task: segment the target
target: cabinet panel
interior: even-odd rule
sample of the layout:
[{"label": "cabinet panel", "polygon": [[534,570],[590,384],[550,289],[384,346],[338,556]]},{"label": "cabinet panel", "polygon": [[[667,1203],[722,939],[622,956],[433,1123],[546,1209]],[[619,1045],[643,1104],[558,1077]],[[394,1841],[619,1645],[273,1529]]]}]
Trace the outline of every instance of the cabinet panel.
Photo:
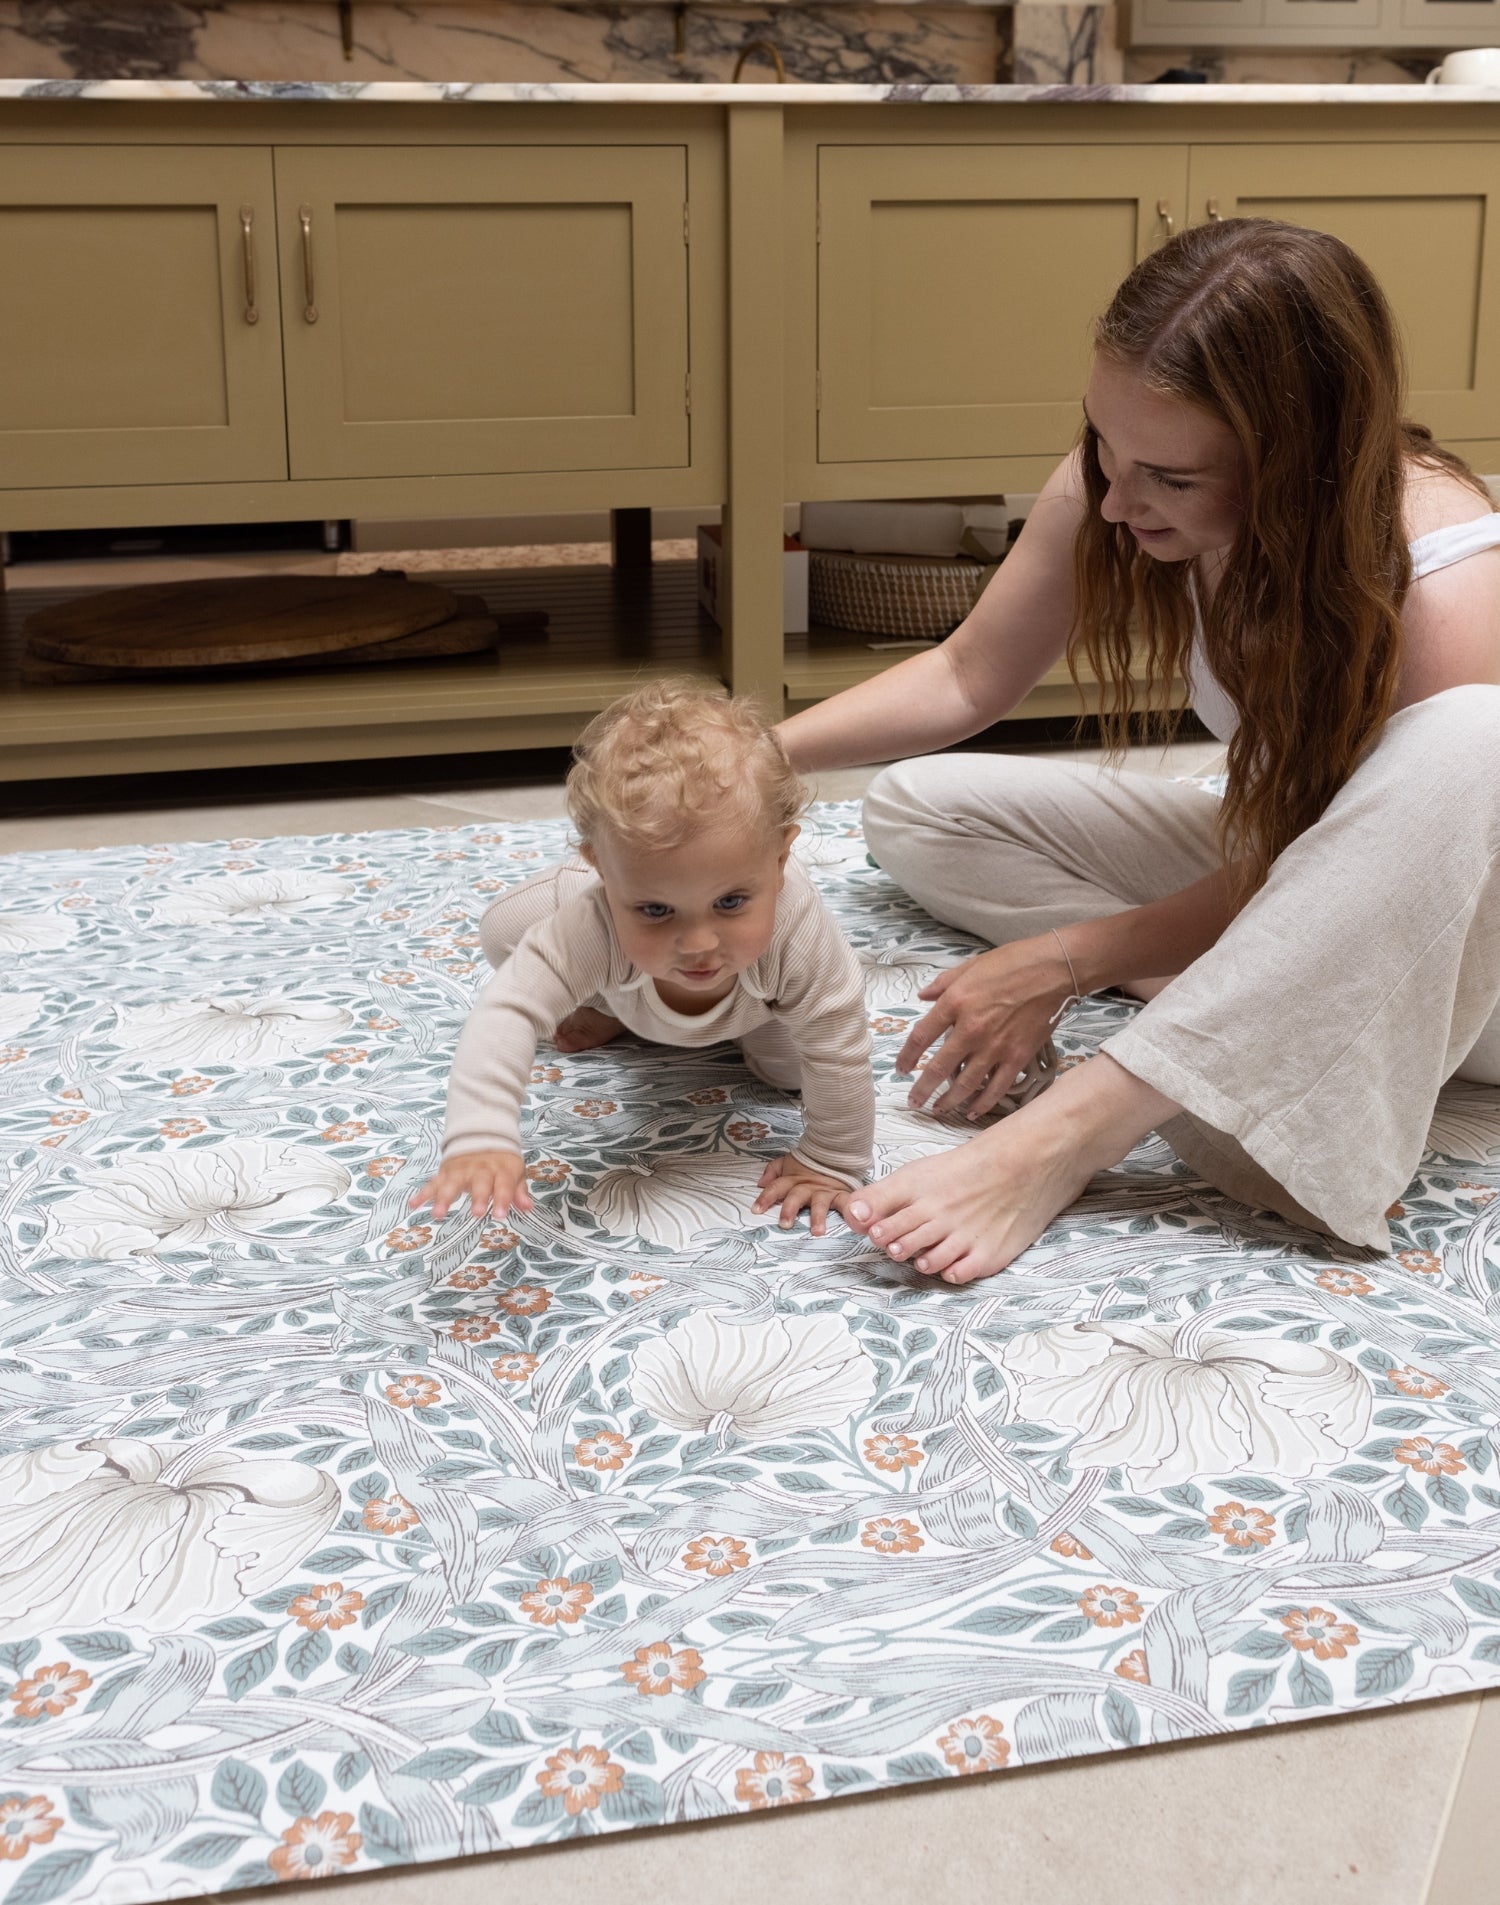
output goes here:
[{"label": "cabinet panel", "polygon": [[1433,46],[1495,44],[1500,28],[1500,0],[1401,0],[1400,24],[1414,34],[1432,34],[1425,43]]},{"label": "cabinet panel", "polygon": [[418,475],[683,466],[689,457],[686,153],[682,146],[647,147],[277,150],[277,176],[283,264],[289,428],[293,476]]},{"label": "cabinet panel", "polygon": [[824,147],[819,154],[819,461],[827,462],[1065,453],[1076,435],[1093,321],[1125,274],[1183,211],[1187,158],[1183,147],[840,147]]},{"label": "cabinet panel", "polygon": [[269,150],[229,149],[92,148],[0,149],[0,363],[0,487],[53,487],[275,479],[287,476],[277,296],[272,166]]},{"label": "cabinet panel", "polygon": [[1409,412],[1446,440],[1500,435],[1500,373],[1495,334],[1500,295],[1495,246],[1484,244],[1486,229],[1500,206],[1500,148],[1482,144],[1412,145],[1194,147],[1190,199],[1197,217],[1213,199],[1222,215],[1267,216],[1327,231],[1343,239],[1371,265],[1395,308],[1409,359]]}]

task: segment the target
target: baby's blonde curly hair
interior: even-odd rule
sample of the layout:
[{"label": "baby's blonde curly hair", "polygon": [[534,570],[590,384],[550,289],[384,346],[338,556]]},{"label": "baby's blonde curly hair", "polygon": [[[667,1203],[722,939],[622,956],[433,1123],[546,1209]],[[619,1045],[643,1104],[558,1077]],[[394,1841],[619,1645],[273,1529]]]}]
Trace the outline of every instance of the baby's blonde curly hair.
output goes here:
[{"label": "baby's blonde curly hair", "polygon": [[627,846],[656,850],[677,846],[688,834],[722,817],[777,836],[797,819],[807,803],[807,791],[791,765],[779,738],[755,703],[704,687],[698,682],[685,678],[653,680],[618,700],[592,720],[574,744],[574,762],[567,779],[567,807],[581,842],[589,846],[603,831]]}]

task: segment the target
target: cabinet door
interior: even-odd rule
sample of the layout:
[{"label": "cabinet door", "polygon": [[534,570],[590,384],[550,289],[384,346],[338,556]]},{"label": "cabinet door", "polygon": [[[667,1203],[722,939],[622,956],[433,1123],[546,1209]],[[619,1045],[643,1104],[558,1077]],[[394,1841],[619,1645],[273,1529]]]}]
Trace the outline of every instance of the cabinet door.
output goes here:
[{"label": "cabinet door", "polygon": [[1205,29],[1228,28],[1234,31],[1261,26],[1264,20],[1266,0],[1132,0],[1129,10],[1128,31],[1130,44],[1179,43],[1190,28],[1201,40]]},{"label": "cabinet door", "polygon": [[1425,36],[1421,43],[1435,47],[1489,45],[1500,44],[1500,0],[1401,0],[1400,25],[1407,30],[1402,37],[1407,40],[1416,35]]},{"label": "cabinet door", "polygon": [[0,148],[0,487],[60,487],[278,479],[287,475],[270,153],[252,148],[48,148]]},{"label": "cabinet door", "polygon": [[689,462],[685,148],[638,147],[277,150],[291,465],[294,477],[490,473],[682,466]]},{"label": "cabinet door", "polygon": [[1402,144],[1396,145],[1194,147],[1190,199],[1194,218],[1203,218],[1211,201],[1221,215],[1269,216],[1332,233],[1347,242],[1374,270],[1396,311],[1409,361],[1409,413],[1445,440],[1500,436],[1500,248],[1484,241],[1500,214],[1500,147],[1488,144]]},{"label": "cabinet door", "polygon": [[1183,215],[1187,155],[1183,147],[824,147],[819,156],[819,461],[832,462],[1064,454],[1077,435],[1093,322],[1131,266]]}]

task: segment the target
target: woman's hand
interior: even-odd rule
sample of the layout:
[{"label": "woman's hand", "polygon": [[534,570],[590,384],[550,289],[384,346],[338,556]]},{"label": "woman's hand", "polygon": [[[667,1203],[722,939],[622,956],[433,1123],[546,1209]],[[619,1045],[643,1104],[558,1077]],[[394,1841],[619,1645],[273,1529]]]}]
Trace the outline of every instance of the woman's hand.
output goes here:
[{"label": "woman's hand", "polygon": [[445,1161],[431,1178],[408,1201],[412,1210],[431,1202],[433,1219],[441,1222],[460,1198],[467,1194],[471,1215],[480,1219],[491,1213],[501,1216],[512,1209],[522,1213],[531,1211],[534,1201],[524,1179],[524,1161],[520,1154],[509,1150],[499,1149],[467,1153]]},{"label": "woman's hand", "polygon": [[825,1236],[827,1215],[831,1209],[846,1217],[846,1203],[854,1194],[846,1183],[814,1170],[792,1155],[787,1154],[768,1163],[759,1177],[760,1193],[752,1208],[752,1214],[761,1214],[780,1202],[779,1224],[783,1228],[791,1228],[803,1207],[810,1208],[810,1231],[815,1236]]},{"label": "woman's hand", "polygon": [[942,1087],[931,1109],[940,1116],[966,1109],[970,1120],[986,1114],[1012,1089],[1018,1074],[1028,1068],[1048,1038],[1058,1009],[1072,994],[1071,975],[1057,942],[1050,936],[1016,942],[976,955],[942,972],[920,991],[919,998],[935,1002],[909,1033],[896,1061],[897,1072],[915,1071],[924,1053],[941,1037],[942,1043],[920,1071],[908,1100],[914,1108],[924,1108]]}]

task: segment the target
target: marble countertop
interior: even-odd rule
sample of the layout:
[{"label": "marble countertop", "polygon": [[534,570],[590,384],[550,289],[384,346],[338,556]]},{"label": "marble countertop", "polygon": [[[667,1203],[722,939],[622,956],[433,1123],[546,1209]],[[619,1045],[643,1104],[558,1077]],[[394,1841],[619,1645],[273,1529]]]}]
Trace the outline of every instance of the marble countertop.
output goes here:
[{"label": "marble countertop", "polygon": [[1208,84],[1021,85],[625,83],[285,82],[206,80],[42,80],[0,79],[0,99],[283,103],[330,102],[398,104],[537,103],[768,104],[786,106],[886,103],[951,104],[1110,103],[1166,106],[1223,103],[1307,105],[1500,104],[1500,87],[1330,84]]}]

